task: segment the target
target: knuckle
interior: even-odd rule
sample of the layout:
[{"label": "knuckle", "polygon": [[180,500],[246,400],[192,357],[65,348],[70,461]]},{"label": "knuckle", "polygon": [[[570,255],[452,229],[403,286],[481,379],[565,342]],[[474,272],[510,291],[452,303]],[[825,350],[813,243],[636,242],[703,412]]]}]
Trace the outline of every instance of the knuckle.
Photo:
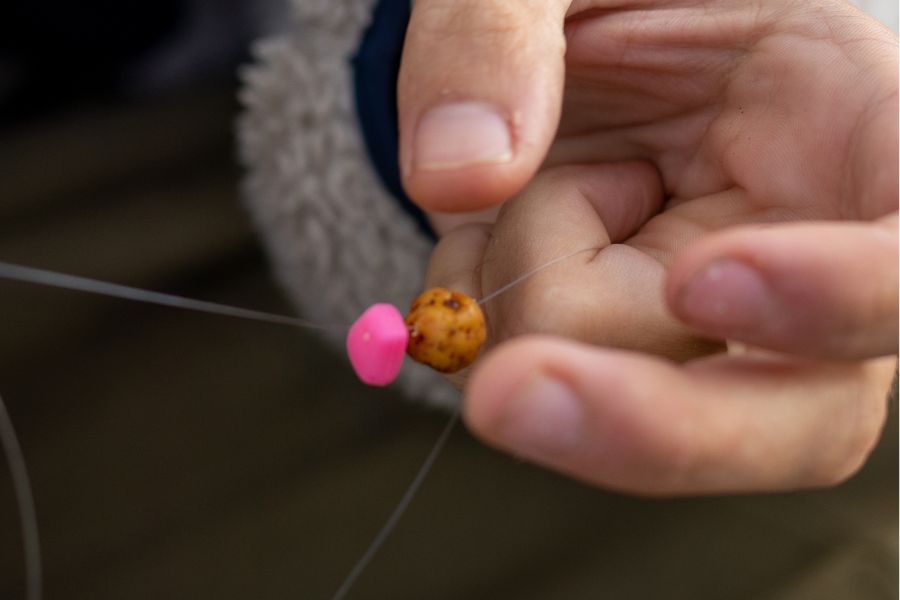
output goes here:
[{"label": "knuckle", "polygon": [[568,215],[574,211],[586,211],[590,205],[583,189],[584,175],[589,168],[578,165],[565,165],[542,170],[530,181],[524,190],[505,203],[501,211],[501,216],[506,220],[513,214],[517,220],[538,231],[546,229],[548,214],[547,205],[548,199],[552,198],[554,207],[553,218],[559,220],[559,215]]}]

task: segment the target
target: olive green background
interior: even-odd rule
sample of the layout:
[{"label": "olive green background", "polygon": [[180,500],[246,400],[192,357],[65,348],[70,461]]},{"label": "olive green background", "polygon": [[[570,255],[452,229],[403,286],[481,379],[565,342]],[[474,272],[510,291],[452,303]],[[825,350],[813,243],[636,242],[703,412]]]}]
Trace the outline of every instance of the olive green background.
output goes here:
[{"label": "olive green background", "polygon": [[[45,563],[47,599],[253,598],[329,598],[393,508],[448,417],[402,400],[393,390],[376,391],[356,383],[342,356],[303,331],[0,281],[0,393],[11,408],[33,477]],[[497,454],[458,429],[399,527],[354,588],[351,598],[835,599],[897,598],[897,411],[893,400],[887,433],[861,474],[834,490],[761,496],[663,500],[640,499],[594,490]],[[271,279],[261,251],[240,204],[231,130],[237,110],[233,83],[194,89],[144,102],[86,106],[5,130],[0,137],[0,259],[209,300],[281,312],[291,311]],[[5,465],[0,470],[0,599],[21,597],[23,569],[17,515]]]}]

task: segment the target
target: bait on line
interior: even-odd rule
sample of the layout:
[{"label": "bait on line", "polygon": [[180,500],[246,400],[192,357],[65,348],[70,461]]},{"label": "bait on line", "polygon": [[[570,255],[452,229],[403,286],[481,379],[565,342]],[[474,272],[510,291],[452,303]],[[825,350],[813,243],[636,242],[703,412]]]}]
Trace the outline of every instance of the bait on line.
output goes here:
[{"label": "bait on line", "polygon": [[[598,249],[592,246],[556,258],[527,272],[476,301],[465,294],[441,288],[428,289],[414,301],[405,320],[393,305],[377,304],[370,307],[350,326],[317,323],[296,317],[199,300],[0,261],[0,279],[86,293],[185,310],[297,328],[323,331],[332,330],[346,331],[348,358],[360,379],[369,385],[384,386],[394,381],[406,352],[415,359],[445,373],[455,372],[467,366],[476,359],[487,334],[481,306],[547,268],[575,256]],[[25,459],[3,398],[0,394],[0,440],[11,476],[20,521],[25,567],[25,600],[41,600],[43,583],[39,531],[34,497]],[[460,419],[459,405],[452,413],[442,431],[389,517],[332,596],[333,600],[343,599],[398,523],[424,481]]]}]

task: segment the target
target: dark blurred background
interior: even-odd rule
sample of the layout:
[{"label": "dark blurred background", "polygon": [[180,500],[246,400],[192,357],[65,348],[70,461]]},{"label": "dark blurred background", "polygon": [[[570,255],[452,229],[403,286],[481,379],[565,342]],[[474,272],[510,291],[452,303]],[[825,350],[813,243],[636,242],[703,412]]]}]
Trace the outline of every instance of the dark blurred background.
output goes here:
[{"label": "dark blurred background", "polygon": [[[200,598],[329,598],[390,512],[448,418],[397,396],[357,385],[342,356],[302,331],[0,281],[0,393],[13,415],[33,479],[44,556],[47,599]],[[284,28],[286,8],[278,1],[7,2],[0,9],[0,259],[203,299],[286,313],[292,311],[270,277],[262,252],[241,206],[233,135],[239,65],[248,60],[251,39]],[[833,491],[711,499],[639,500],[588,488],[491,452],[458,428],[405,519],[350,594],[354,598],[476,598],[877,599],[897,597],[897,419],[894,399],[887,433],[862,474]],[[22,548],[11,482],[4,462],[0,468],[0,599],[23,598]]]}]

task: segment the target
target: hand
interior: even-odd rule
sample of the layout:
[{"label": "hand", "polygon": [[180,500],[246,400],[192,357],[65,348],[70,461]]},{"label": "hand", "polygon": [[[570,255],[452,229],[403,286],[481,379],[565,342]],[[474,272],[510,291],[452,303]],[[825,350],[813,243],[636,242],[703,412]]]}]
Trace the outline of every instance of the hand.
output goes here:
[{"label": "hand", "polygon": [[[464,414],[470,427],[487,442],[593,483],[645,493],[683,493],[791,488],[840,482],[860,466],[879,435],[895,359],[897,336],[897,38],[845,3],[721,2],[674,7],[666,1],[604,8],[602,2],[534,2],[512,5],[497,1],[419,0],[414,7],[400,79],[401,162],[408,191],[428,210],[477,209],[515,195],[541,166],[580,165],[548,170],[504,208],[492,231],[478,225],[457,230],[438,245],[429,278],[458,281],[480,292],[589,242],[604,249],[593,259],[560,263],[487,307],[495,340],[533,331],[572,338],[525,337],[503,344],[482,360],[468,385]],[[595,347],[603,343],[687,360],[718,348],[709,339],[741,341],[761,350],[696,358],[682,365],[644,354]]]}]

